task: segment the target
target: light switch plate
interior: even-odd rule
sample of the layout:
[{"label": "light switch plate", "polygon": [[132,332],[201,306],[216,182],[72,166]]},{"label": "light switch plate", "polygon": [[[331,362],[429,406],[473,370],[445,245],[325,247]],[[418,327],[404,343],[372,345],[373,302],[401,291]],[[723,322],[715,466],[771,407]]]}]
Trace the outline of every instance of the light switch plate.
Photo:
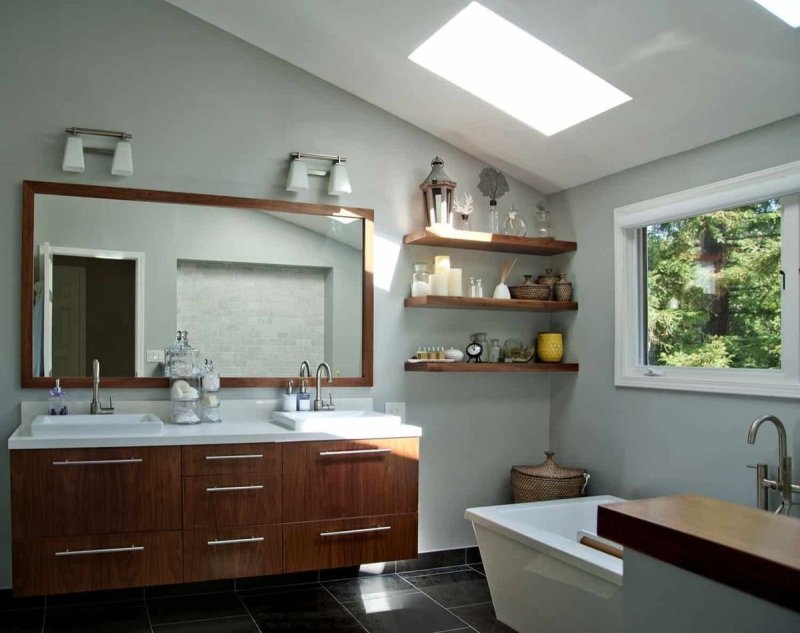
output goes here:
[{"label": "light switch plate", "polygon": [[163,363],[165,360],[164,354],[164,350],[147,350],[146,355],[146,362],[151,363]]},{"label": "light switch plate", "polygon": [[385,413],[388,415],[395,415],[400,417],[401,423],[405,423],[406,413],[406,406],[404,402],[394,403],[387,402],[385,405]]}]

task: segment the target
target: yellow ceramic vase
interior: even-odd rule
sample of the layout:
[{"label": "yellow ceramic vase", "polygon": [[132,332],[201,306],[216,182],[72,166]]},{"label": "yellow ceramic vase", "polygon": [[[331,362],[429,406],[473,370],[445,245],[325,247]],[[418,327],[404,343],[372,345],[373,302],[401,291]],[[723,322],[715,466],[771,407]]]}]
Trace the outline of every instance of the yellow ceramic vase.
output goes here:
[{"label": "yellow ceramic vase", "polygon": [[538,334],[537,343],[537,353],[540,361],[556,363],[562,360],[564,351],[563,344],[563,338],[561,333],[542,332]]}]

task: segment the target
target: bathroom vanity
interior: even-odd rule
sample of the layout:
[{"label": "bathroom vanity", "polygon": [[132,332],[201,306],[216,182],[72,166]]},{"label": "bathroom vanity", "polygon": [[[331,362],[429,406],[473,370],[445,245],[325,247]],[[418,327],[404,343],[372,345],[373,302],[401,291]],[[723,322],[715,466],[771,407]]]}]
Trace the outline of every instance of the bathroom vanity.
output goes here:
[{"label": "bathroom vanity", "polygon": [[163,434],[137,437],[43,438],[30,434],[30,422],[22,424],[10,439],[14,594],[23,596],[134,587],[314,570],[417,557],[419,427],[404,425],[372,432],[328,434],[291,431],[262,420],[185,428],[166,425]]}]

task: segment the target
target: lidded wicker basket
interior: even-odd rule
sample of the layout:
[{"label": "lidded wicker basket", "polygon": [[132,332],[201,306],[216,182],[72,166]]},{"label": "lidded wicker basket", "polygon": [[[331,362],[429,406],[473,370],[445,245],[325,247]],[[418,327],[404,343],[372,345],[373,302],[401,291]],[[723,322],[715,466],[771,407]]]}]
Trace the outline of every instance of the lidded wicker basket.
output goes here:
[{"label": "lidded wicker basket", "polygon": [[513,466],[511,470],[511,480],[514,503],[561,499],[584,496],[591,475],[583,468],[571,468],[559,466],[554,460],[554,452],[546,450],[546,460],[541,464],[530,466]]}]

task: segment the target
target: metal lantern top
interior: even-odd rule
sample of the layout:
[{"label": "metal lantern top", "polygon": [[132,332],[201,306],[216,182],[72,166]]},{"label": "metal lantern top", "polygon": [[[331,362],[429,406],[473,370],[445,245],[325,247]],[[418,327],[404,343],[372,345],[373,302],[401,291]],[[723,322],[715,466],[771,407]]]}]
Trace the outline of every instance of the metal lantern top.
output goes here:
[{"label": "metal lantern top", "polygon": [[456,183],[451,180],[444,170],[444,161],[437,155],[431,162],[432,167],[431,171],[425,180],[420,186],[422,187],[426,185],[437,184],[448,184],[452,183],[453,187]]}]

